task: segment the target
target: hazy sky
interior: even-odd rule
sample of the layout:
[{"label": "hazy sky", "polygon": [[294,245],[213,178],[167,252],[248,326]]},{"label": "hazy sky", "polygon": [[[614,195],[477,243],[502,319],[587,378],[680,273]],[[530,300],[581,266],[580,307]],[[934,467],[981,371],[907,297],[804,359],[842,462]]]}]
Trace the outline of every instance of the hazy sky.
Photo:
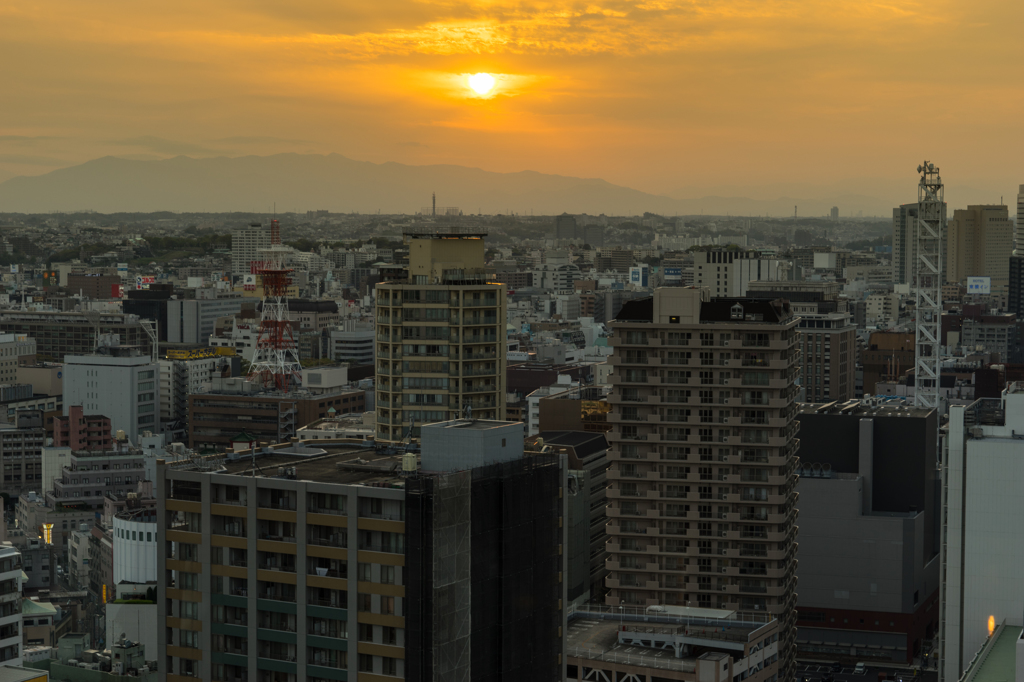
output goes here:
[{"label": "hazy sky", "polygon": [[[147,157],[265,154],[287,151],[341,154],[370,161],[463,164],[498,171],[532,170],[605,179],[641,190],[679,194],[698,188],[746,188],[782,183],[828,184],[867,178],[916,186],[915,166],[926,157],[942,168],[944,180],[1007,195],[1024,179],[1021,163],[1024,120],[1024,3],[1017,0],[854,1],[850,0],[600,0],[577,2],[419,2],[407,0],[277,2],[272,0],[180,0],[172,4],[109,0],[4,0],[0,5],[0,176],[37,174],[104,155]],[[469,73],[492,72],[499,82],[490,97],[478,97],[466,86]],[[878,183],[856,181],[853,190]]]}]

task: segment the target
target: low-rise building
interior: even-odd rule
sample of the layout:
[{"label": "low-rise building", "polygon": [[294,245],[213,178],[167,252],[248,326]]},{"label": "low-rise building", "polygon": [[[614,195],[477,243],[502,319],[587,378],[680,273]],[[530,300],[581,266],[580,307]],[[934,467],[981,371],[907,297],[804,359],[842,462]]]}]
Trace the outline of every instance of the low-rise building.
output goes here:
[{"label": "low-rise building", "polygon": [[109,450],[112,446],[113,441],[111,419],[101,414],[85,414],[81,405],[70,405],[68,411],[68,416],[54,417],[54,447],[68,447],[75,451],[88,450]]}]

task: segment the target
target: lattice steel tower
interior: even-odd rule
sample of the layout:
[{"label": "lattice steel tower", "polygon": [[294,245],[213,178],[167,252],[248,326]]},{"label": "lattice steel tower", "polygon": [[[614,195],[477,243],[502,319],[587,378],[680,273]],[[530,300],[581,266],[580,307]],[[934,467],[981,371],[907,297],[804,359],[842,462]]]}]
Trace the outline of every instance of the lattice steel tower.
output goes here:
[{"label": "lattice steel tower", "polygon": [[941,369],[940,328],[942,311],[941,280],[942,235],[944,231],[943,219],[944,191],[939,169],[926,161],[916,169],[921,175],[918,193],[918,213],[916,225],[916,249],[913,281],[916,293],[915,388],[915,406],[941,410],[940,381]]},{"label": "lattice steel tower", "polygon": [[256,274],[261,275],[263,290],[261,322],[253,360],[248,377],[249,381],[260,384],[262,387],[288,391],[301,385],[301,367],[297,346],[289,318],[287,291],[291,281],[289,275],[291,271],[283,266],[283,252],[281,248],[280,229],[278,221],[271,221],[271,248],[264,252],[263,258],[256,267]]}]

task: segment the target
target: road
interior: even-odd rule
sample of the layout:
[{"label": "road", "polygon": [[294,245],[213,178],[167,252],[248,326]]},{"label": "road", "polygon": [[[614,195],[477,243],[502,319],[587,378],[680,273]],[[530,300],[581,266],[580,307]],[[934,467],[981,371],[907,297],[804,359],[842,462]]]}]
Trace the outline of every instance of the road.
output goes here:
[{"label": "road", "polygon": [[[849,666],[834,674],[834,682],[878,682],[878,673],[883,672],[893,674],[896,680],[904,682],[937,682],[937,672],[933,669],[921,671],[915,678],[913,670],[880,666],[868,666],[864,674],[854,674],[854,668]],[[823,682],[826,675],[831,669],[831,665],[811,663],[800,661],[797,667],[798,676],[796,682]]]}]

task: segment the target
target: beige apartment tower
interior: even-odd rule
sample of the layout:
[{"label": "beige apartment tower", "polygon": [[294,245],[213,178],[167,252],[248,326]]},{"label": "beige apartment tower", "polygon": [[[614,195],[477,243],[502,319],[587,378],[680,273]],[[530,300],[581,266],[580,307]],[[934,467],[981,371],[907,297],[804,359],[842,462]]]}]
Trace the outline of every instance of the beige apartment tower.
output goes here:
[{"label": "beige apartment tower", "polygon": [[469,407],[473,418],[503,420],[505,411],[506,327],[506,292],[505,285],[486,281],[484,234],[406,234],[410,254],[406,279],[377,284],[376,389],[377,441],[401,442],[412,423],[415,438],[421,424],[444,421],[464,415]]},{"label": "beige apartment tower", "polygon": [[949,222],[945,256],[947,260],[947,281],[962,284],[970,276],[990,276],[992,289],[1008,285],[1009,279],[1009,257],[1013,249],[1014,227],[1005,205],[974,205],[964,209],[957,209]]},{"label": "beige apartment tower", "polygon": [[612,323],[611,375],[608,490],[608,605],[685,606],[732,611],[759,618],[768,613],[779,620],[780,679],[792,679],[795,651],[797,468],[796,380],[800,372],[798,320],[786,299],[711,298],[705,288],[658,288],[651,298],[627,302]]}]

